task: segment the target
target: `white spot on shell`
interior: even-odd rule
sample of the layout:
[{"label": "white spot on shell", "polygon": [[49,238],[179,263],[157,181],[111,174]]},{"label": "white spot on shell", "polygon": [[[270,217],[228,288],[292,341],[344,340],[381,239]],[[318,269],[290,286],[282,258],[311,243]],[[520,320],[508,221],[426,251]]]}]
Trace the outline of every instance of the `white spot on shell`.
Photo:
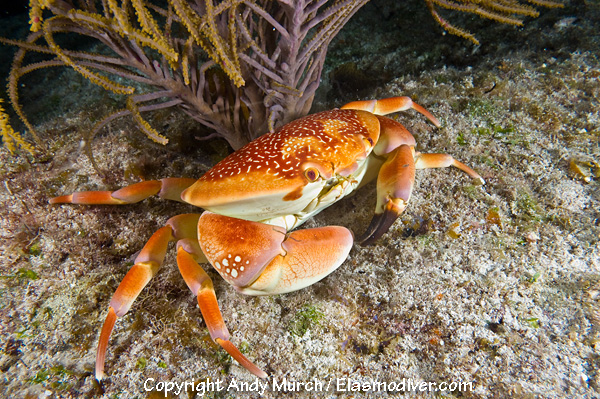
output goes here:
[{"label": "white spot on shell", "polygon": [[227,259],[223,259],[222,263],[223,263],[224,266],[229,266],[229,263]]},{"label": "white spot on shell", "polygon": [[216,262],[215,263],[215,267],[218,269],[222,268],[221,267],[220,263],[218,261]]},{"label": "white spot on shell", "polygon": [[238,273],[236,269],[232,269],[231,273],[232,277],[236,278],[238,274]]},{"label": "white spot on shell", "polygon": [[234,260],[237,262],[240,262],[241,261],[241,257],[240,256],[236,256]]}]

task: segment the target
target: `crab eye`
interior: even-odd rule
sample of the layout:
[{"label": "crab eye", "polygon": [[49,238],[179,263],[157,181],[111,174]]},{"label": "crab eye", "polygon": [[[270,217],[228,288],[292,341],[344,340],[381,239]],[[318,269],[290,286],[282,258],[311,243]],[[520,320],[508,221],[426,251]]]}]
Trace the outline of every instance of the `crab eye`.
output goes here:
[{"label": "crab eye", "polygon": [[308,167],[304,172],[305,177],[306,177],[309,182],[313,182],[317,180],[319,177],[319,172],[316,168],[312,167]]}]

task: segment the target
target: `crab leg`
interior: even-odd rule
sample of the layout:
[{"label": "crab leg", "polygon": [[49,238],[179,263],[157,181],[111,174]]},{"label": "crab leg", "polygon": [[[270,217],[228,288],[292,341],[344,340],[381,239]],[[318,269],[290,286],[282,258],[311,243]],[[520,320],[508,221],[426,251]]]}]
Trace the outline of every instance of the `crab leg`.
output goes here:
[{"label": "crab leg", "polygon": [[229,340],[230,335],[221,314],[216,297],[212,280],[194,259],[195,255],[203,256],[200,249],[189,251],[186,247],[185,243],[178,242],[177,261],[180,272],[189,288],[197,297],[198,304],[212,339],[221,346],[237,361],[250,372],[260,378],[266,378],[267,374],[255,365],[242,354]]},{"label": "crab leg", "polygon": [[367,245],[372,243],[382,236],[402,213],[406,207],[410,198],[413,187],[415,175],[415,166],[413,158],[413,151],[411,147],[407,145],[401,145],[391,152],[379,171],[377,182],[377,190],[378,198],[374,216],[365,233],[356,240],[363,245]]},{"label": "crab leg", "polygon": [[148,241],[135,259],[135,263],[125,276],[114,293],[109,306],[108,314],[101,331],[97,353],[95,374],[97,380],[101,380],[104,375],[105,356],[110,336],[117,319],[127,313],[136,298],[160,268],[166,254],[168,243],[178,237],[194,236],[197,222],[200,216],[199,214],[186,214],[173,217],[167,221],[166,225],[155,232]]},{"label": "crab leg", "polygon": [[367,111],[377,115],[386,115],[391,113],[413,109],[417,111],[429,119],[436,127],[440,127],[442,123],[429,112],[425,108],[414,102],[413,102],[411,98],[406,96],[394,97],[378,100],[368,100],[351,102],[341,107],[341,109],[354,109]]},{"label": "crab leg", "polygon": [[374,216],[365,233],[356,240],[363,245],[370,245],[384,234],[405,209],[410,198],[413,186],[416,169],[439,168],[453,166],[465,172],[481,184],[485,183],[484,179],[476,172],[466,165],[456,160],[448,154],[424,154],[418,153],[414,155],[410,145],[401,145],[389,154],[378,175],[377,186],[378,199]]},{"label": "crab leg", "polygon": [[198,244],[196,231],[200,214],[182,214],[168,220],[165,226],[156,231],[146,244],[136,259],[134,265],[122,280],[111,300],[107,317],[101,331],[96,361],[96,378],[99,382],[104,376],[105,356],[110,336],[117,318],[123,316],[130,308],[136,298],[157,272],[164,260],[168,243],[179,238],[177,243],[178,249],[177,259],[180,271],[188,286],[197,297],[200,308],[211,337],[244,367],[257,376],[266,379],[266,374],[245,357],[229,340],[229,334],[220,312],[214,291],[212,281],[196,261],[207,262]]},{"label": "crab leg", "polygon": [[465,172],[472,178],[478,180],[481,185],[485,184],[484,179],[475,171],[466,165],[456,160],[450,154],[441,154],[437,153],[433,154],[427,154],[417,153],[415,156],[415,165],[416,169],[443,168],[453,166]]},{"label": "crab leg", "polygon": [[101,331],[97,353],[95,370],[96,378],[99,381],[104,377],[104,369],[105,357],[109,339],[117,318],[123,316],[130,308],[134,301],[143,289],[157,272],[161,265],[164,259],[169,241],[173,239],[171,226],[164,226],[153,234],[136,259],[134,265],[125,276],[114,293],[109,306],[108,314]]},{"label": "crab leg", "polygon": [[138,183],[125,187],[113,192],[109,191],[92,191],[76,192],[72,194],[56,197],[49,200],[50,204],[68,203],[81,204],[115,205],[130,204],[135,203],[154,195],[158,195],[162,198],[178,201],[181,201],[181,192],[194,183],[197,179],[183,178],[166,178],[159,180],[151,180]]}]

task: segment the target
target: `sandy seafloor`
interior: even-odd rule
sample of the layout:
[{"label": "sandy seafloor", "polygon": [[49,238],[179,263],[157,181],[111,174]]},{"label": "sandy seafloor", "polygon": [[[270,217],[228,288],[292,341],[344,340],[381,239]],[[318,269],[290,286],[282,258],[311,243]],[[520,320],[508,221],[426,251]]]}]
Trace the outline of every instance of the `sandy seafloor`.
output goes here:
[{"label": "sandy seafloor", "polygon": [[[391,7],[381,0],[364,8],[335,40],[315,106],[318,111],[356,99],[409,95],[433,112],[444,124],[439,130],[412,111],[397,116],[416,136],[420,152],[447,152],[479,171],[487,183],[481,187],[456,170],[418,171],[410,208],[374,247],[355,246],[346,262],[336,272],[308,289],[272,297],[246,297],[238,294],[211,270],[223,314],[236,344],[270,376],[265,392],[247,391],[245,397],[385,397],[395,392],[349,392],[335,389],[338,381],[405,383],[473,383],[466,392],[403,391],[404,397],[529,398],[600,397],[600,250],[600,178],[592,176],[587,183],[569,167],[573,159],[586,171],[588,162],[600,162],[600,74],[599,47],[600,6],[597,1],[575,2],[560,10],[542,10],[542,16],[519,29],[459,15],[447,16],[456,24],[470,28],[482,42],[480,47],[442,33],[419,1]],[[149,120],[172,140],[166,148],[148,141],[129,118],[118,121],[96,138],[93,147],[99,165],[109,173],[105,182],[93,170],[80,145],[81,133],[121,102],[69,70],[58,69],[24,79],[20,100],[53,155],[41,160],[0,150],[0,176],[0,393],[10,398],[162,397],[144,390],[145,382],[221,381],[224,387],[234,382],[254,383],[254,378],[210,341],[195,302],[176,269],[173,253],[127,315],[118,321],[109,346],[106,379],[98,386],[92,375],[98,335],[112,294],[150,234],[175,214],[195,211],[189,206],[153,198],[139,204],[121,207],[49,206],[48,198],[78,190],[114,189],[140,180],[172,176],[201,176],[222,154],[222,145],[198,143],[191,137],[194,125],[177,112],[158,113]],[[306,223],[306,228],[338,223],[360,233],[370,221],[376,193],[372,184]],[[361,73],[358,88],[341,75],[329,76],[333,67],[352,61]],[[274,390],[273,382],[317,383],[287,394]],[[242,394],[226,389],[207,392],[204,397],[238,397]],[[169,397],[196,397],[192,391]]]}]

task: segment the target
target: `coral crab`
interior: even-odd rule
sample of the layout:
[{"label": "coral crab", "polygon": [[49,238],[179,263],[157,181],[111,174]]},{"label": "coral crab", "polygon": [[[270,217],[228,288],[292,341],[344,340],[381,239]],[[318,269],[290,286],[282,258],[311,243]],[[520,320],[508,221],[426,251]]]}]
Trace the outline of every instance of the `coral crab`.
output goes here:
[{"label": "coral crab", "polygon": [[394,97],[381,100],[355,101],[337,109],[316,113],[294,121],[251,142],[218,163],[199,179],[175,178],[140,182],[116,191],[86,191],[53,198],[49,203],[98,204],[121,205],[135,203],[153,195],[194,205],[204,209],[203,214],[184,214],[173,217],[152,235],[119,285],[110,302],[107,316],[101,331],[96,360],[96,379],[103,379],[105,358],[110,335],[117,319],[127,312],[136,298],[162,265],[170,241],[177,241],[177,265],[186,283],[196,297],[211,338],[254,375],[264,378],[268,375],[244,356],[231,341],[219,308],[212,281],[199,264],[210,263],[219,274],[239,292],[249,295],[266,295],[286,293],[309,286],[330,274],[346,260],[356,238],[346,227],[332,226],[294,230],[307,219],[338,201],[373,179],[377,178],[377,202],[374,216],[365,233],[356,239],[360,244],[369,244],[381,237],[404,210],[411,195],[416,169],[455,166],[483,184],[481,176],[472,169],[447,154],[423,154],[415,151],[416,140],[403,125],[383,115],[412,108],[425,116],[437,127],[441,125],[433,115],[407,97]]}]

